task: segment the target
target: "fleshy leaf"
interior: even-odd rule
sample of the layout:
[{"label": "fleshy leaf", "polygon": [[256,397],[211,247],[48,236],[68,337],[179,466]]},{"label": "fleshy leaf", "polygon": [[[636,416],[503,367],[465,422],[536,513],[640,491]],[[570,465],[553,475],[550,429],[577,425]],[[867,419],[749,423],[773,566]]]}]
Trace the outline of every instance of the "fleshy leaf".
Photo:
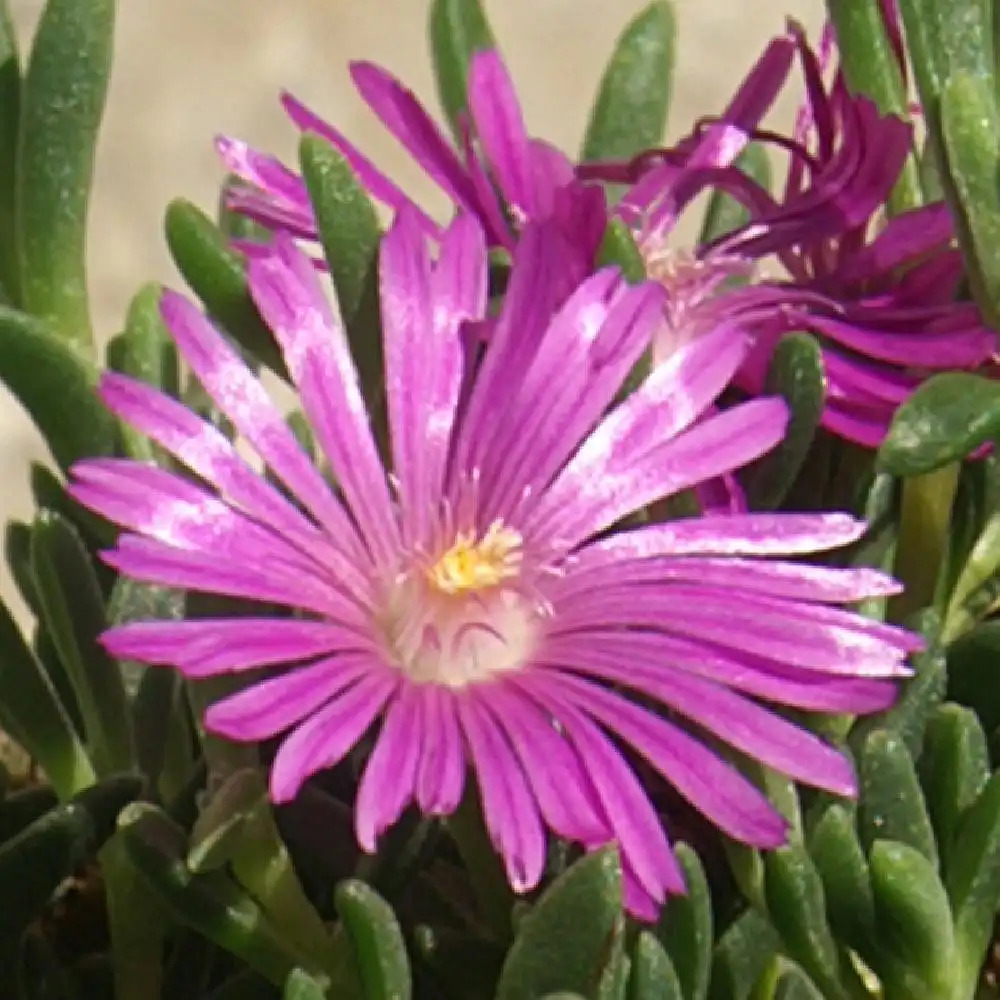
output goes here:
[{"label": "fleshy leaf", "polygon": [[669,955],[654,935],[647,931],[643,931],[639,935],[632,957],[631,971],[628,982],[628,1000],[685,1000],[685,994],[682,989],[678,974]]},{"label": "fleshy leaf", "polygon": [[15,305],[20,303],[20,283],[16,241],[10,237],[15,231],[16,197],[16,167],[22,84],[15,28],[9,10],[6,0],[0,6],[0,233],[7,234],[0,244],[0,301]]},{"label": "fleshy leaf", "polygon": [[458,125],[459,116],[468,110],[468,74],[470,61],[476,51],[494,49],[496,45],[481,3],[477,0],[433,0],[430,12],[429,31],[434,69],[439,99],[457,141],[462,141],[462,132]]},{"label": "fleshy leaf", "polygon": [[671,95],[674,60],[675,25],[672,6],[664,0],[654,0],[634,18],[619,37],[612,57],[604,72],[586,131],[581,154],[582,161],[629,159],[662,141]]},{"label": "fleshy leaf", "polygon": [[780,395],[789,404],[790,420],[784,438],[777,446],[748,468],[745,474],[744,483],[751,509],[769,510],[778,508],[800,472],[814,438],[825,403],[825,379],[821,349],[815,338],[805,333],[788,334],[778,343],[770,362],[765,388],[767,395]]},{"label": "fleshy leaf", "polygon": [[674,847],[675,856],[683,871],[686,889],[686,894],[672,897],[663,911],[656,933],[660,941],[668,951],[687,1000],[705,1000],[710,979],[713,939],[713,919],[711,895],[704,869],[696,852],[684,842],[678,842]]},{"label": "fleshy leaf", "polygon": [[878,464],[884,470],[898,476],[912,476],[927,473],[967,456],[981,445],[1000,434],[1000,383],[968,372],[945,372],[930,376],[896,412],[889,432],[878,453]]},{"label": "fleshy leaf", "polygon": [[986,732],[994,732],[1000,725],[1000,691],[998,667],[1000,660],[1000,620],[990,620],[979,625],[953,642],[948,649],[947,689],[949,698],[974,710]]},{"label": "fleshy leaf", "polygon": [[28,312],[46,319],[58,335],[88,354],[93,349],[86,280],[86,227],[98,133],[103,113],[111,63],[116,3],[112,0],[47,0],[36,32],[23,85],[17,165],[17,232],[22,304]]},{"label": "fleshy leaf", "polygon": [[295,968],[288,976],[284,986],[283,1000],[326,1000],[326,993],[320,983],[308,973],[300,968]]},{"label": "fleshy leaf", "polygon": [[714,952],[709,1000],[747,1000],[752,985],[762,973],[770,960],[780,946],[780,941],[770,922],[757,909],[749,909],[732,924],[719,939]]},{"label": "fleshy leaf", "polygon": [[97,369],[57,336],[46,323],[12,309],[0,307],[0,379],[29,414],[59,466],[65,471],[78,457],[110,455],[116,447],[117,431],[115,420],[97,398],[93,391],[98,375]]},{"label": "fleshy leaf", "polygon": [[575,991],[588,998],[596,998],[608,944],[619,929],[623,920],[621,870],[617,853],[612,849],[601,849],[578,861],[553,883],[531,911],[522,920],[502,971],[496,1000],[530,1000],[556,990]]}]

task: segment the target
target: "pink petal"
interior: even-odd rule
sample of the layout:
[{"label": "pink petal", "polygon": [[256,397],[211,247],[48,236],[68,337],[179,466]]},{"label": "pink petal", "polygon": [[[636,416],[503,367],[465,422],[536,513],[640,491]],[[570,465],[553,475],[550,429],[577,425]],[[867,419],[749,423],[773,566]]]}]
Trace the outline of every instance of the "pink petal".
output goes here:
[{"label": "pink petal", "polygon": [[416,779],[416,799],[421,812],[430,815],[449,815],[458,807],[464,787],[466,767],[465,752],[458,720],[455,695],[434,685],[425,685],[420,691],[421,728],[424,734]]}]

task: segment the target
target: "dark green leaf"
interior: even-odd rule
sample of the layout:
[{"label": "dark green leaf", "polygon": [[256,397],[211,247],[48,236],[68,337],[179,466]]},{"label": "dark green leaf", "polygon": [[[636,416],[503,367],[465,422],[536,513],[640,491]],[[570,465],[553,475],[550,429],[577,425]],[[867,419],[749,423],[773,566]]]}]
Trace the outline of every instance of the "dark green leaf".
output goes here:
[{"label": "dark green leaf", "polygon": [[116,6],[114,0],[47,0],[36,33],[23,85],[17,167],[17,232],[23,308],[47,320],[57,334],[85,352],[93,350],[87,293],[86,270],[86,226],[98,132],[102,116],[110,71]]},{"label": "dark green leaf", "polygon": [[275,340],[260,316],[250,297],[247,284],[245,261],[239,253],[229,247],[227,239],[210,218],[189,202],[178,198],[168,206],[165,218],[165,228],[167,243],[175,263],[187,283],[204,304],[208,312],[253,358],[269,367],[287,381],[288,375]]},{"label": "dark green leaf", "polygon": [[374,207],[346,161],[336,149],[318,136],[305,134],[300,142],[300,161],[315,213],[317,227],[331,274],[351,350],[370,404],[379,385],[382,373],[382,355],[379,319],[378,276],[378,250],[381,233]]},{"label": "dark green leaf", "polygon": [[709,994],[710,1000],[746,1000],[755,981],[761,974],[781,944],[773,927],[759,911],[751,908],[729,927],[719,940],[714,952]]},{"label": "dark green leaf", "polygon": [[952,643],[947,652],[947,680],[948,698],[975,710],[986,732],[994,732],[1000,725],[1000,642],[1000,620],[992,620],[981,624]]},{"label": "dark green leaf", "polygon": [[826,916],[825,899],[821,879],[805,850],[799,846],[791,845],[765,855],[765,889],[768,913],[783,942],[788,955],[804,967],[829,997],[841,997],[839,964],[836,946]]},{"label": "dark green leaf", "polygon": [[610,848],[593,853],[578,861],[554,882],[531,911],[519,924],[517,935],[503,968],[497,992],[497,1000],[531,1000],[546,993],[561,990],[575,991],[588,998],[595,998],[609,952],[622,923],[621,870],[617,853]]},{"label": "dark green leaf", "polygon": [[941,93],[941,123],[950,184],[946,187],[957,222],[956,229],[965,257],[968,278],[979,306],[995,326],[1000,319],[1000,192],[998,188],[998,169],[1000,165],[1000,125],[995,82],[988,76],[981,76],[971,71],[959,70],[947,78]]},{"label": "dark green leaf", "polygon": [[960,981],[974,982],[993,932],[993,922],[1000,896],[1000,772],[995,772],[976,801],[965,814],[956,836],[947,877],[947,887],[955,917],[955,925],[959,957]]},{"label": "dark green leaf", "polygon": [[923,753],[920,760],[920,776],[942,859],[942,867],[948,872],[953,839],[963,813],[979,795],[989,778],[990,770],[986,737],[974,711],[950,703],[939,706],[929,719]]},{"label": "dark green leaf", "polygon": [[0,800],[0,844],[4,843],[21,832],[26,827],[40,818],[58,804],[58,799],[53,789],[46,785],[27,787]]},{"label": "dark green leaf", "polygon": [[319,982],[302,969],[296,967],[288,976],[284,987],[283,1000],[326,1000],[326,994]]},{"label": "dark green leaf", "polygon": [[690,1000],[690,994],[686,994],[682,989],[678,974],[670,957],[654,935],[647,931],[640,932],[633,954],[631,972],[628,982],[628,1000]]},{"label": "dark green leaf", "polygon": [[696,852],[684,842],[675,844],[674,853],[684,873],[687,894],[671,897],[663,912],[656,931],[658,938],[670,954],[686,1000],[705,1000],[710,977],[713,941],[713,920],[711,896],[704,870]]},{"label": "dark green leaf", "polygon": [[[842,70],[851,92],[865,94],[872,98],[883,115],[893,115],[908,121],[909,113],[906,90],[898,60],[887,33],[881,0],[827,0],[827,8],[838,38]],[[916,158],[910,153],[890,198],[891,211],[897,212],[918,207],[923,201]]]},{"label": "dark green leaf", "polygon": [[421,924],[415,930],[414,941],[421,964],[431,970],[435,982],[443,988],[445,995],[460,1000],[482,1000],[493,997],[505,953],[503,947],[496,942],[443,928],[433,928]]},{"label": "dark green leaf", "polygon": [[29,921],[39,914],[58,886],[84,862],[93,856],[114,831],[118,815],[125,806],[136,799],[142,790],[141,780],[132,776],[117,776],[82,791],[68,802],[50,811],[0,847],[0,941],[8,941],[17,937]]},{"label": "dark green leaf", "polygon": [[790,411],[790,421],[783,440],[747,470],[744,482],[751,509],[769,510],[778,508],[801,470],[815,435],[825,405],[825,378],[822,354],[818,342],[807,333],[794,333],[782,338],[771,357],[764,391],[770,395],[778,395],[785,399]]},{"label": "dark green leaf", "polygon": [[32,566],[46,625],[69,677],[83,718],[87,742],[99,775],[129,769],[132,764],[132,744],[127,705],[120,670],[97,640],[107,626],[104,612],[104,603],[90,557],[73,528],[56,514],[44,513],[35,521],[32,537]]},{"label": "dark green leaf", "polygon": [[875,730],[868,737],[861,748],[858,759],[860,783],[859,826],[863,843],[870,847],[876,840],[898,841],[920,852],[936,868],[938,861],[936,842],[912,758],[901,738],[888,730]]},{"label": "dark green leaf", "polygon": [[31,527],[23,522],[11,520],[6,523],[4,551],[7,564],[19,595],[24,603],[37,618],[40,607],[33,578],[31,574],[30,557]]},{"label": "dark green leaf", "polygon": [[116,447],[117,430],[114,419],[93,392],[99,374],[96,368],[55,335],[49,326],[38,320],[11,309],[0,307],[0,379],[18,400],[38,428],[57,463],[64,471],[80,457],[110,455]]},{"label": "dark green leaf", "polygon": [[826,808],[810,833],[807,844],[809,852],[823,885],[827,911],[831,926],[836,935],[864,955],[868,954],[874,931],[873,901],[865,856],[856,833],[854,810],[834,802]]},{"label": "dark green leaf", "polygon": [[662,141],[670,102],[674,60],[675,23],[672,7],[663,0],[654,0],[634,18],[619,37],[612,57],[604,72],[586,131],[580,160],[591,161],[629,159]]},{"label": "dark green leaf", "polygon": [[945,624],[943,636],[946,641],[956,638],[970,628],[981,615],[976,605],[976,596],[1000,571],[1000,511],[994,509],[989,516],[981,532],[972,547],[953,587],[945,614]]},{"label": "dark green leaf", "polygon": [[879,468],[898,476],[921,475],[963,458],[1000,432],[1000,383],[968,372],[946,372],[930,376],[896,412],[887,436],[878,453]]},{"label": "dark green leaf", "polygon": [[[705,215],[699,240],[699,245],[711,243],[731,233],[745,225],[749,219],[749,212],[743,204],[730,195],[720,190],[712,193]],[[752,180],[765,189],[770,188],[770,161],[767,147],[758,143],[750,143],[733,164]]]},{"label": "dark green leaf", "polygon": [[433,0],[430,13],[429,31],[434,69],[439,99],[457,141],[462,142],[462,132],[458,125],[459,116],[468,106],[467,80],[470,61],[475,52],[497,48],[480,0]]},{"label": "dark green leaf", "polygon": [[872,846],[870,863],[877,927],[875,970],[883,983],[887,995],[931,999],[969,994],[954,993],[955,936],[947,897],[934,868],[921,853],[903,844],[880,840]]},{"label": "dark green leaf", "polygon": [[782,972],[773,995],[775,1000],[824,1000],[823,995],[802,970],[794,966],[789,966]]},{"label": "dark green leaf", "polygon": [[16,241],[11,237],[15,231],[16,197],[16,167],[22,84],[15,30],[6,0],[0,7],[0,233],[5,234],[0,243],[0,292],[8,303],[16,305],[20,303],[20,284]]},{"label": "dark green leaf", "polygon": [[607,266],[618,267],[627,281],[634,284],[643,281],[646,277],[646,266],[641,252],[636,243],[631,230],[622,219],[615,217],[609,221],[597,253],[597,264],[602,267]]},{"label": "dark green leaf", "polygon": [[93,783],[94,771],[69,718],[45,672],[25,643],[8,609],[0,603],[0,727],[16,739],[43,768],[62,799]]}]

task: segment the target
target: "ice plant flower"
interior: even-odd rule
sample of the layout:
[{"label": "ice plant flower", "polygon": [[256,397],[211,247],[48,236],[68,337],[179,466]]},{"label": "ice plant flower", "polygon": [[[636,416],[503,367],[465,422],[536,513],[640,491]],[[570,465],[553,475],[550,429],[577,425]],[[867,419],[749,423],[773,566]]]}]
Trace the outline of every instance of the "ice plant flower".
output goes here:
[{"label": "ice plant flower", "polygon": [[[757,138],[778,144],[789,152],[789,170],[780,200],[736,170],[690,171],[682,149],[646,171],[623,201],[621,211],[631,215],[652,276],[662,281],[670,294],[667,321],[658,340],[658,354],[667,355],[676,343],[715,328],[720,318],[728,316],[753,334],[755,346],[736,380],[746,391],[760,393],[773,347],[785,332],[806,330],[822,343],[828,396],[821,423],[833,433],[864,446],[879,446],[896,409],[933,370],[976,369],[994,355],[996,335],[984,324],[974,303],[957,300],[963,269],[948,208],[941,201],[884,220],[884,208],[911,148],[911,127],[896,117],[881,115],[869,99],[850,95],[839,73],[828,89],[823,84],[820,60],[795,26],[791,27],[806,80],[806,110],[791,138],[758,131]],[[751,217],[745,226],[685,255],[665,247],[665,234],[693,190],[706,183],[730,192],[746,206]],[[778,263],[785,272],[784,279],[759,278],[762,261]],[[734,289],[733,276],[747,282]]]},{"label": "ice plant flower", "polygon": [[338,762],[373,728],[377,731],[355,800],[357,837],[368,852],[410,802],[432,816],[455,810],[470,769],[478,784],[487,828],[516,891],[531,890],[544,874],[547,831],[590,848],[613,840],[621,847],[629,908],[647,918],[684,882],[657,815],[624,750],[639,755],[719,828],[740,841],[770,849],[784,842],[787,825],[759,789],[705,743],[704,733],[794,779],[846,796],[857,789],[852,768],[837,750],[767,706],[862,714],[889,706],[919,638],[837,606],[898,588],[881,572],[811,566],[799,558],[858,539],[865,526],[847,515],[744,514],[610,530],[644,505],[740,467],[780,441],[788,418],[781,400],[756,399],[700,420],[737,369],[747,350],[745,339],[724,328],[679,349],[624,400],[611,405],[660,318],[662,291],[651,282],[629,287],[609,268],[590,276],[560,305],[561,238],[549,225],[528,223],[514,253],[510,285],[486,345],[466,332],[486,314],[487,247],[476,220],[457,216],[432,255],[419,217],[404,207],[380,246],[380,274],[391,475],[382,466],[346,342],[308,259],[285,237],[249,263],[249,287],[281,350],[336,487],[311,463],[253,373],[211,323],[179,294],[164,294],[162,316],[187,364],[244,440],[298,503],[290,502],[218,431],[172,398],[119,374],[105,374],[99,391],[113,412],[169,451],[198,481],[134,461],[95,458],[73,466],[71,491],[75,499],[126,529],[104,559],[121,573],[143,581],[287,606],[290,615],[129,623],[104,634],[115,656],[175,667],[191,678],[283,668],[210,706],[207,728],[242,742],[282,736],[269,776],[274,801],[290,800],[311,775]]},{"label": "ice plant flower", "polygon": [[[489,49],[474,54],[468,72],[468,115],[463,124],[461,148],[456,149],[411,91],[384,69],[367,62],[351,63],[350,72],[357,90],[380,120],[458,209],[476,215],[492,246],[510,248],[526,220],[557,219],[567,236],[567,249],[589,265],[603,233],[607,215],[603,191],[576,179],[571,162],[551,144],[528,136],[512,80],[498,52]],[[219,138],[217,148],[226,166],[249,186],[232,190],[229,205],[273,230],[288,232],[301,239],[315,240],[316,225],[304,181],[278,161],[233,138]],[[408,204],[425,233],[439,237],[443,229],[337,129],[287,93],[281,100],[292,122],[303,131],[322,136],[344,156],[370,195],[395,211]]]}]

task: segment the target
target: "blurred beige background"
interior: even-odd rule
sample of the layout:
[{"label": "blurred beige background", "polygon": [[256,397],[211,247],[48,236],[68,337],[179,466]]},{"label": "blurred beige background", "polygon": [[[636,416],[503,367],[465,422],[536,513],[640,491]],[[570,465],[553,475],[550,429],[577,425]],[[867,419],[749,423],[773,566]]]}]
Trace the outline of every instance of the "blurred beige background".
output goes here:
[{"label": "blurred beige background", "polygon": [[[346,69],[347,60],[361,57],[387,65],[432,105],[434,92],[425,32],[428,0],[120,0],[116,60],[97,166],[96,188],[91,211],[90,278],[95,325],[104,337],[117,332],[130,294],[149,278],[179,283],[160,237],[162,212],[168,200],[180,194],[210,210],[221,175],[210,141],[218,131],[233,134],[293,159],[296,135],[284,120],[276,100],[279,88],[287,87],[341,127],[427,205],[445,208],[435,190],[406,160],[354,93]],[[530,129],[571,153],[577,149],[599,74],[623,25],[645,4],[640,0],[486,0],[493,27],[518,85]],[[787,14],[803,22],[813,35],[821,18],[822,0],[675,0],[679,30],[678,61],[668,135],[680,135],[696,117],[718,112],[767,39],[782,29]],[[28,461],[45,453],[31,426],[5,394],[0,399],[0,474],[4,518],[29,515]],[[25,50],[43,0],[10,0]],[[777,114],[788,121],[795,101],[789,93]],[[4,565],[0,593],[13,600],[12,587]]]}]

